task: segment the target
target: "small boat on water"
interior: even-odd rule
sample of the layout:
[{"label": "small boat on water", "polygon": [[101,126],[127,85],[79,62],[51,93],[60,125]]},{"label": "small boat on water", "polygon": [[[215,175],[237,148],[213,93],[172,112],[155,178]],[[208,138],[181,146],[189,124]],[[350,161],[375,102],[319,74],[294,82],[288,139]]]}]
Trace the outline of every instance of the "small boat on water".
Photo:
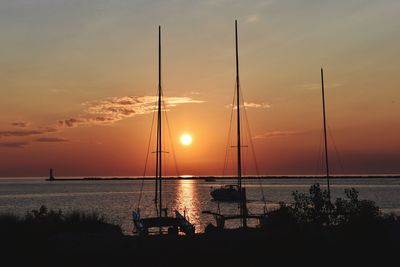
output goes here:
[{"label": "small boat on water", "polygon": [[217,180],[213,177],[207,177],[203,180],[206,182],[214,182]]},{"label": "small boat on water", "polygon": [[225,185],[211,191],[211,195],[215,201],[226,202],[239,202],[240,200],[240,195],[238,187],[238,185],[234,184],[228,184],[230,185]]}]

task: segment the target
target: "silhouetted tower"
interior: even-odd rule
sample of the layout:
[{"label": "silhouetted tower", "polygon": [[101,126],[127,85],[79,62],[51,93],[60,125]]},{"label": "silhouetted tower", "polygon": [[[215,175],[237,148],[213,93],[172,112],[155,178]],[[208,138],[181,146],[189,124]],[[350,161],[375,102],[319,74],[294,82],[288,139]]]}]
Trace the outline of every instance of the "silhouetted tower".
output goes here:
[{"label": "silhouetted tower", "polygon": [[50,168],[49,173],[49,180],[52,181],[55,179],[53,175],[53,170],[54,169]]}]

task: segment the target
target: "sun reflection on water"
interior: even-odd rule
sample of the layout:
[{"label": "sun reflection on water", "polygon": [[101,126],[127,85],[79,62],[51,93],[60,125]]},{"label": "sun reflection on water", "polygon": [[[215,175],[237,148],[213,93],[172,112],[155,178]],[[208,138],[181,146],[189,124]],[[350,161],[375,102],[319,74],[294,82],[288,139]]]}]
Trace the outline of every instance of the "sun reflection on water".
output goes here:
[{"label": "sun reflection on water", "polygon": [[178,185],[176,190],[176,197],[174,207],[175,210],[177,210],[183,214],[186,215],[190,222],[196,226],[196,232],[198,231],[198,227],[200,224],[200,216],[201,212],[198,201],[197,191],[195,188],[195,181],[191,180],[182,180],[184,179],[178,181]]}]

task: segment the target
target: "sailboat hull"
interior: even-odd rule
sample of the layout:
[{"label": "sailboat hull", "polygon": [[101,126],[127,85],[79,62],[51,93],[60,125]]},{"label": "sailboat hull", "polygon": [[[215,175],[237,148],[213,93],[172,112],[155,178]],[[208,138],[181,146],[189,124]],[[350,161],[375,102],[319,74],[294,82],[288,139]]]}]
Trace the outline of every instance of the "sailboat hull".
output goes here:
[{"label": "sailboat hull", "polygon": [[229,185],[222,187],[211,191],[210,194],[215,201],[226,202],[239,202],[240,200],[240,195],[239,191],[237,187],[232,185]]},{"label": "sailboat hull", "polygon": [[166,227],[168,228],[168,233],[173,234],[178,234],[179,230],[187,235],[191,235],[195,233],[195,227],[190,223],[186,217],[182,215],[177,211],[175,211],[176,217],[163,216],[157,217],[140,218],[140,215],[136,212],[132,212],[132,218],[135,226],[136,232],[140,235],[145,235],[149,234],[149,229],[154,228],[158,229]]}]

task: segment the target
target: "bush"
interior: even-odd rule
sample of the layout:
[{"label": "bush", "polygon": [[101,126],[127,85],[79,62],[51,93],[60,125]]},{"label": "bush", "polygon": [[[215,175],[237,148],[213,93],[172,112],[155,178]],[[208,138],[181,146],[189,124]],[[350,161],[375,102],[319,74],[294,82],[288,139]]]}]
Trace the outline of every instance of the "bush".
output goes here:
[{"label": "bush", "polygon": [[336,224],[340,225],[345,224],[372,223],[377,222],[383,218],[382,214],[380,210],[373,201],[367,200],[358,200],[358,192],[353,188],[351,189],[346,189],[345,192],[347,199],[338,198],[335,203],[335,208],[336,206],[334,217]]},{"label": "bush", "polygon": [[[326,189],[322,191],[319,184],[315,184],[310,187],[308,194],[295,191],[293,195],[294,202],[292,204],[280,203],[280,207],[276,210],[272,211],[268,214],[273,223],[278,224],[300,224],[298,225],[311,224],[317,226],[338,226],[363,224],[364,225],[378,223],[390,217],[384,216],[374,202],[369,200],[358,200],[358,192],[354,188],[345,190],[346,199],[338,198],[333,204]],[[396,220],[393,214],[390,220]]]}]

